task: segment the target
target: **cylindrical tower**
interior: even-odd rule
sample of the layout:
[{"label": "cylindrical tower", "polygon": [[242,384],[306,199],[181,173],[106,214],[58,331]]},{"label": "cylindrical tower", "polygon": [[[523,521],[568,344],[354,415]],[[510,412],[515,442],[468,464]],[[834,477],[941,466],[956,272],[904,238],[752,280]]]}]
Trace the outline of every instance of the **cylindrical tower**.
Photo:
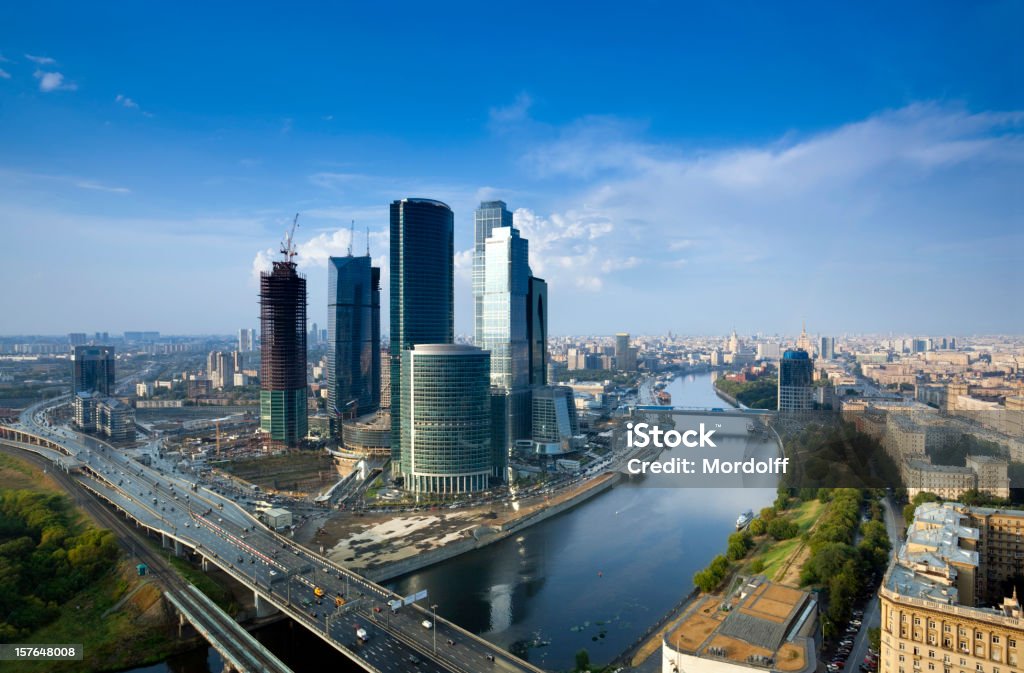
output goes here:
[{"label": "cylindrical tower", "polygon": [[472,492],[486,489],[493,470],[493,457],[491,449],[491,403],[489,391],[490,354],[473,346],[449,344],[419,344],[403,353],[402,370],[400,431],[401,435],[401,471],[406,489],[414,492],[448,494]]}]

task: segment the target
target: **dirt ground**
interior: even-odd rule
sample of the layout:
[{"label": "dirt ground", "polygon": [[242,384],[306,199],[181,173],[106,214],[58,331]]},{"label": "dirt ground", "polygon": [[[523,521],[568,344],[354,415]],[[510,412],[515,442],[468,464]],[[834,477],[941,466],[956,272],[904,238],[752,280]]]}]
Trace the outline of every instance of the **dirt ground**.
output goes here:
[{"label": "dirt ground", "polygon": [[332,513],[326,520],[319,522],[320,531],[307,530],[306,534],[314,544],[323,545],[328,556],[334,561],[356,570],[378,567],[422,553],[474,535],[478,538],[492,534],[507,524],[550,506],[556,505],[602,483],[617,475],[606,475],[578,486],[566,492],[532,497],[513,504],[507,502],[491,503],[476,508],[451,510],[442,507],[427,511],[395,515],[386,513],[357,515],[347,512]]}]

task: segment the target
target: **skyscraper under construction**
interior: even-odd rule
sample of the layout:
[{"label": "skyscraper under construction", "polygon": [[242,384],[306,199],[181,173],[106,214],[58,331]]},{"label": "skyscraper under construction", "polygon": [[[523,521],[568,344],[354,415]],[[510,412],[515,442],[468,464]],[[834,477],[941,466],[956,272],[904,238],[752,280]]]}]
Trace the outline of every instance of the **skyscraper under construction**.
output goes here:
[{"label": "skyscraper under construction", "polygon": [[260,426],[273,442],[295,447],[307,434],[306,363],[306,318],[307,298],[305,277],[297,272],[295,262],[291,260],[295,255],[291,233],[282,247],[284,261],[274,261],[272,271],[261,272],[260,283],[261,330],[261,361]]}]

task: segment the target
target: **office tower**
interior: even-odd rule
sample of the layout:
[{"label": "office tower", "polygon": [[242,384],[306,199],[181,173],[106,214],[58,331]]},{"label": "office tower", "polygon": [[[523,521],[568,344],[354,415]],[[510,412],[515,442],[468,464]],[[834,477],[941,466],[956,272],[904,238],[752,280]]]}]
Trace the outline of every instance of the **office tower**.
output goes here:
[{"label": "office tower", "polygon": [[356,257],[351,255],[344,257],[330,257],[328,267],[328,339],[327,364],[328,408],[332,433],[336,433],[341,426],[335,422],[341,417],[353,418],[377,411],[380,407],[380,269],[373,266],[370,255]]},{"label": "office tower", "polygon": [[85,345],[87,340],[87,337],[85,333],[70,333],[68,336],[69,344],[71,347]]},{"label": "office tower", "polygon": [[828,360],[834,359],[835,355],[835,337],[821,337],[820,340],[819,356],[821,359]]},{"label": "office tower", "polygon": [[380,366],[380,404],[382,409],[390,409],[392,396],[391,391],[391,366]]},{"label": "office tower", "polygon": [[[530,435],[530,347],[528,331],[530,272],[528,264],[528,243],[515,227],[495,227],[485,244],[483,301],[482,305],[483,317],[476,341],[477,346],[490,353],[490,380],[492,388],[504,391],[504,415],[500,422],[505,437],[494,435],[498,446],[506,454],[511,451],[517,439],[528,439]],[[503,459],[496,462],[499,470],[507,461]],[[503,472],[494,475],[504,477]]]},{"label": "office tower", "polygon": [[528,243],[514,227],[495,228],[485,245],[485,266],[481,325],[475,340],[477,346],[491,353],[491,385],[508,389],[523,388],[529,384],[530,368],[527,322],[530,270],[528,264]]},{"label": "office tower", "polygon": [[812,386],[813,372],[813,364],[807,351],[801,350],[787,350],[780,361],[779,366],[778,393],[778,411],[803,411],[813,409],[813,390]]},{"label": "office tower", "polygon": [[208,354],[207,371],[207,379],[210,381],[213,388],[224,389],[232,388],[234,384],[235,365],[235,361],[231,354],[220,351],[215,351]]},{"label": "office tower", "polygon": [[614,354],[617,368],[622,371],[634,371],[637,369],[636,356],[636,350],[629,348],[630,337],[628,333],[616,333],[615,340]]},{"label": "office tower", "polygon": [[548,305],[547,290],[547,283],[542,279],[531,276],[529,280],[527,324],[527,337],[529,348],[529,385],[546,385],[548,360],[547,345],[547,309]]},{"label": "office tower", "polygon": [[579,434],[578,420],[572,388],[565,386],[542,386],[534,389],[532,399],[532,437],[535,453],[542,455],[556,455],[570,452],[576,449],[575,439]]},{"label": "office tower", "polygon": [[447,205],[433,199],[407,198],[391,202],[390,209],[390,344],[392,431],[392,458],[394,466],[400,464],[402,448],[399,421],[401,417],[402,387],[406,379],[402,375],[403,351],[411,349],[417,344],[437,344],[452,343],[454,339],[454,266],[453,213]]},{"label": "office tower", "polygon": [[485,260],[486,242],[496,228],[511,228],[513,224],[513,214],[507,208],[503,201],[490,201],[481,203],[474,215],[474,248],[472,272],[472,288],[474,299],[474,342],[479,346],[483,331],[483,298],[485,283]]},{"label": "office tower", "polygon": [[73,393],[85,391],[94,391],[106,396],[115,394],[115,348],[108,346],[75,346],[72,354],[73,372]]},{"label": "office tower", "polygon": [[261,272],[260,283],[261,329],[260,410],[261,430],[269,435],[271,441],[296,446],[307,435],[306,338],[306,278],[296,272],[296,265],[288,254],[285,261],[274,261],[272,271]]},{"label": "office tower", "polygon": [[494,471],[491,439],[490,354],[474,346],[449,344],[417,344],[402,353],[401,379],[400,432],[400,470],[406,489],[418,493],[452,494],[485,490]]},{"label": "office tower", "polygon": [[240,328],[238,335],[238,351],[244,353],[250,352],[254,350],[254,338],[255,334],[253,329],[249,328]]}]

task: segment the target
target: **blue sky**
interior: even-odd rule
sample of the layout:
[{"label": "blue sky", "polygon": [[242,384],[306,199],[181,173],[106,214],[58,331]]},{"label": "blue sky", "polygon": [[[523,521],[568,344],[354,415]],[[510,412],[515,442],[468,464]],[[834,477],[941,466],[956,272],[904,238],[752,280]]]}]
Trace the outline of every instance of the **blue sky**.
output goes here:
[{"label": "blue sky", "polygon": [[473,207],[483,198],[504,198],[530,242],[534,272],[549,279],[553,333],[655,333],[796,332],[803,318],[814,332],[1023,333],[1020,266],[1024,240],[1024,7],[1018,3],[712,3],[546,4],[441,3],[432,5],[310,3],[299,9],[268,5],[40,3],[0,7],[0,228],[4,233],[0,334],[157,329],[165,333],[229,332],[257,323],[255,272],[267,263],[293,213],[300,212],[300,263],[310,279],[310,319],[326,322],[326,256],[347,251],[349,220],[356,219],[358,251],[369,227],[373,255],[386,260],[388,202],[402,196],[426,196],[447,201],[456,213],[457,329],[467,333],[471,324],[468,266]]}]

